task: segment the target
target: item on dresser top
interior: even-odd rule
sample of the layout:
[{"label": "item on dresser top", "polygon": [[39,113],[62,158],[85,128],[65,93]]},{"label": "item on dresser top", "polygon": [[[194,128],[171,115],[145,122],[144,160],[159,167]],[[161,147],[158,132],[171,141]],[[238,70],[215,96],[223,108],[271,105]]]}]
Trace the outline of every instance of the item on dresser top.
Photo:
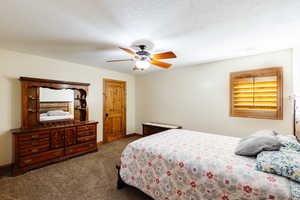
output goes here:
[{"label": "item on dresser top", "polygon": [[[68,123],[88,121],[89,119],[89,111],[86,98],[88,91],[89,83],[84,83],[64,81],[43,79],[27,77],[20,77],[22,92],[21,94],[22,98],[22,128],[31,128],[41,126],[45,127],[46,126],[60,125],[62,123]],[[47,117],[42,113],[47,113]],[[79,95],[80,99],[75,97]],[[63,113],[62,111],[66,112],[68,113]],[[82,107],[84,104],[84,108]],[[48,113],[50,110],[50,114]]]},{"label": "item on dresser top", "polygon": [[263,151],[268,151],[279,150],[281,144],[279,140],[276,136],[276,132],[267,130],[261,130],[263,131],[258,131],[246,138],[240,140],[240,142],[236,148],[235,150],[235,154],[243,156],[255,156],[259,153]]},{"label": "item on dresser top", "polygon": [[300,153],[291,152],[279,151],[264,151],[257,155],[256,168],[257,170],[270,173],[275,174],[289,178],[295,181],[300,182]]}]

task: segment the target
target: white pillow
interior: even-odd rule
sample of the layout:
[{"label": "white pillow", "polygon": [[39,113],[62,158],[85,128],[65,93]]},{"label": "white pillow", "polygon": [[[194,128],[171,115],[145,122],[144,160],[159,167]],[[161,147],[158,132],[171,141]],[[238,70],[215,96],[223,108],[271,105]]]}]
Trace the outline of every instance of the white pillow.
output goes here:
[{"label": "white pillow", "polygon": [[52,111],[48,111],[47,115],[48,113],[48,116],[65,116],[69,114],[68,112],[64,112],[63,110],[54,110]]},{"label": "white pillow", "polygon": [[250,136],[274,136],[278,135],[278,133],[272,130],[264,129],[265,130],[261,130],[257,131],[253,134]]},{"label": "white pillow", "polygon": [[40,117],[47,117],[49,115],[46,113],[42,113],[41,112]]}]

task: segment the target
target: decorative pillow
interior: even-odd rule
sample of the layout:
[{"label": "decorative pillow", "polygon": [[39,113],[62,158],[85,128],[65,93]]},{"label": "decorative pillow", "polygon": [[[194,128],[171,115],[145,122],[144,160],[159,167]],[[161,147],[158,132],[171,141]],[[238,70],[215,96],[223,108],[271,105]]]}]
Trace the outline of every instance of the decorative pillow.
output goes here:
[{"label": "decorative pillow", "polygon": [[256,168],[257,170],[275,174],[289,178],[295,181],[300,182],[300,155],[299,153],[295,153],[278,151],[264,151],[259,154],[258,154],[256,162]]},{"label": "decorative pillow", "polygon": [[281,144],[277,137],[273,134],[276,134],[272,132],[267,132],[263,131],[265,132],[257,132],[255,133],[251,136],[247,138],[241,140],[235,150],[235,154],[245,156],[255,156],[259,153],[263,151],[270,151],[279,150],[281,146]]},{"label": "decorative pillow", "polygon": [[292,197],[293,200],[300,200],[300,184],[296,182],[292,181],[291,181],[290,185]]},{"label": "decorative pillow", "polygon": [[278,137],[280,142],[281,142],[282,146],[280,149],[281,151],[290,152],[296,152],[300,153],[300,144],[296,138],[295,136],[289,135],[287,136],[281,135],[276,136]]},{"label": "decorative pillow", "polygon": [[286,135],[278,134],[277,136],[281,143],[284,145],[285,143],[297,141],[296,137],[293,135]]}]

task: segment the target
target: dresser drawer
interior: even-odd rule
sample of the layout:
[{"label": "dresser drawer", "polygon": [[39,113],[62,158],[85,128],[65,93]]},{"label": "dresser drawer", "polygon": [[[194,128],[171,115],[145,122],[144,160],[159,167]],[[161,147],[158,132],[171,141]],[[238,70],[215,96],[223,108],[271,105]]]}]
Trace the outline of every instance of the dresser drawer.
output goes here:
[{"label": "dresser drawer", "polygon": [[50,131],[44,131],[42,132],[36,132],[28,133],[23,135],[19,135],[17,138],[17,139],[19,142],[26,141],[39,140],[44,138],[48,138],[49,140],[49,137]]},{"label": "dresser drawer", "polygon": [[90,125],[78,126],[77,128],[78,133],[79,132],[94,131],[96,130],[96,125],[92,124],[94,125]]},{"label": "dresser drawer", "polygon": [[91,142],[89,143],[76,145],[71,147],[66,148],[66,155],[71,155],[76,154],[83,153],[95,150],[97,149],[97,145],[96,142]]},{"label": "dresser drawer", "polygon": [[87,136],[92,135],[96,135],[96,130],[87,130],[83,131],[80,131],[77,133],[78,137]]},{"label": "dresser drawer", "polygon": [[82,143],[87,142],[92,140],[96,140],[96,135],[92,135],[90,136],[78,137],[77,140],[78,143]]},{"label": "dresser drawer", "polygon": [[36,154],[33,155],[20,158],[19,165],[19,167],[25,167],[29,165],[35,164],[41,162],[53,159],[60,157],[64,155],[64,149],[59,149],[55,150],[42,153]]},{"label": "dresser drawer", "polygon": [[19,146],[20,150],[22,148],[32,148],[41,146],[45,145],[49,145],[49,138],[45,137],[47,138],[43,138],[36,140],[20,141],[19,142]]},{"label": "dresser drawer", "polygon": [[96,135],[96,125],[92,124],[94,125],[79,126],[77,130],[77,133],[78,137],[89,136]]},{"label": "dresser drawer", "polygon": [[44,144],[46,145],[42,145],[35,147],[20,148],[19,151],[20,156],[24,156],[32,154],[44,152],[49,150],[49,144]]}]

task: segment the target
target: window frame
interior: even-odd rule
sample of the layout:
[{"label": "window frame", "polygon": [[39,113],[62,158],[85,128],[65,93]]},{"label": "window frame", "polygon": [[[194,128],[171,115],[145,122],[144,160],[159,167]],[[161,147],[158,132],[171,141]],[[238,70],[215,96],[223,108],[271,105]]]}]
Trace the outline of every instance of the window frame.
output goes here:
[{"label": "window frame", "polygon": [[[269,67],[271,68],[266,68],[251,70],[235,72],[231,72],[230,75],[230,116],[233,117],[239,117],[252,118],[263,119],[282,120],[283,118],[283,68],[281,67]],[[277,107],[276,105],[277,111],[255,110],[246,110],[236,109],[234,105],[234,82],[238,79],[248,78],[265,77],[269,77],[272,76],[276,76],[277,82],[276,97]],[[253,98],[255,97],[253,93]]]}]

